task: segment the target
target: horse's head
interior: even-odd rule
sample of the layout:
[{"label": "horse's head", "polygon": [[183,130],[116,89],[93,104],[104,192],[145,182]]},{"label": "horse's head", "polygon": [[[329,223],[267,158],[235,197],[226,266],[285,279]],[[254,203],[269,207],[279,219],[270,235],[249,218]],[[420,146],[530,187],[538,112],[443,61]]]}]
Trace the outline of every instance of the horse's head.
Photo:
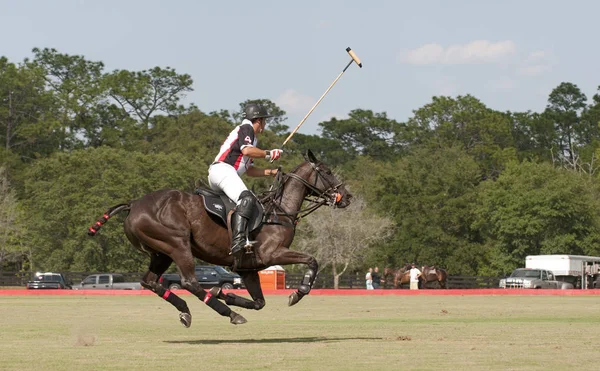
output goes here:
[{"label": "horse's head", "polygon": [[348,191],[343,183],[339,181],[329,168],[322,162],[318,160],[312,151],[308,150],[304,155],[309,170],[304,177],[309,189],[309,194],[326,199],[328,204],[333,205],[340,208],[344,208],[350,205],[350,201],[352,194]]}]

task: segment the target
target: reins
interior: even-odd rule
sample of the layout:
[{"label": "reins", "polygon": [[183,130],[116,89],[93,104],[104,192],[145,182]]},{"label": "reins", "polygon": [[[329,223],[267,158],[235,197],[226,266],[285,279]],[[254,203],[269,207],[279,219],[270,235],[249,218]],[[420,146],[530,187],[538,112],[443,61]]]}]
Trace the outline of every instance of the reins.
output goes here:
[{"label": "reins", "polygon": [[[327,204],[334,206],[336,202],[335,195],[332,199],[328,195],[329,192],[336,194],[337,189],[343,184],[334,185],[328,181],[328,179],[321,174],[319,168],[312,163],[308,162],[316,173],[315,180],[315,185],[311,184],[303,178],[293,172],[301,165],[299,165],[289,173],[283,173],[279,168],[276,178],[267,195],[261,198],[261,202],[269,209],[265,214],[274,216],[275,220],[268,218],[267,223],[272,224],[279,224],[295,227],[300,220],[318,209],[322,206]],[[281,206],[284,185],[291,180],[299,181],[312,192],[306,195],[303,200],[312,203],[307,207],[288,214]],[[316,187],[319,177],[330,186],[326,190],[321,190]],[[293,220],[293,224],[285,223],[278,220],[280,216],[288,217]],[[275,189],[273,189],[276,184],[278,184]]]}]

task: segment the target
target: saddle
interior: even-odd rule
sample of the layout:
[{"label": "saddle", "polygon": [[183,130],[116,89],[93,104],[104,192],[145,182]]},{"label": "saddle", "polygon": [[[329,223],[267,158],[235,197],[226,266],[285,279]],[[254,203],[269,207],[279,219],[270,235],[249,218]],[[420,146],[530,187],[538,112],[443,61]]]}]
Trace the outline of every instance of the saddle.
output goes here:
[{"label": "saddle", "polygon": [[433,275],[437,274],[437,272],[435,266],[431,266],[429,267],[425,266],[424,270],[426,270],[428,274],[435,274]]},{"label": "saddle", "polygon": [[[228,216],[236,204],[223,193],[214,191],[211,189],[203,187],[196,188],[194,193],[202,197],[205,208],[207,212],[216,217],[215,219],[219,222],[226,228],[228,228]],[[257,197],[256,203],[251,220],[248,221],[248,232],[249,234],[259,229],[263,223],[264,209]]]}]

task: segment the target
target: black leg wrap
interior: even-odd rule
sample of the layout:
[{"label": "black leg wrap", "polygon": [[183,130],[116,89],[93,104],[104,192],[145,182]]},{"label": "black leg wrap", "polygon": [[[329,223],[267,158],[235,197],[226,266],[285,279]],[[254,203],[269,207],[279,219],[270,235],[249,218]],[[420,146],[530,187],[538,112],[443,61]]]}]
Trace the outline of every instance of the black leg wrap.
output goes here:
[{"label": "black leg wrap", "polygon": [[169,295],[165,298],[165,294],[168,290],[161,286],[156,286],[154,290],[153,290],[156,294],[164,299],[175,307],[181,312],[190,313],[189,309],[186,302],[175,294],[169,290]]},{"label": "black leg wrap", "polygon": [[310,292],[314,278],[314,271],[310,269],[308,270],[307,270],[300,285],[298,289],[298,292],[302,294],[307,294]]},{"label": "black leg wrap", "polygon": [[310,286],[314,275],[314,272],[310,269],[306,271],[306,272],[301,283],[302,285],[306,285]]},{"label": "black leg wrap", "polygon": [[165,300],[170,303],[177,308],[180,312],[189,313],[190,313],[189,309],[185,301],[176,295],[172,293],[165,299]]},{"label": "black leg wrap", "polygon": [[211,296],[205,303],[211,308],[221,315],[221,316],[225,316],[229,317],[231,313],[231,309],[221,302],[215,297]]},{"label": "black leg wrap", "polygon": [[230,308],[223,303],[218,300],[218,297],[209,292],[207,292],[200,288],[201,289],[194,291],[190,291],[197,297],[201,300],[208,306],[214,310],[218,313],[223,316],[229,316],[232,312]]},{"label": "black leg wrap", "polygon": [[261,310],[265,305],[264,301],[260,300],[254,301],[249,300],[231,293],[228,293],[225,298],[225,304],[232,305],[248,309]]}]

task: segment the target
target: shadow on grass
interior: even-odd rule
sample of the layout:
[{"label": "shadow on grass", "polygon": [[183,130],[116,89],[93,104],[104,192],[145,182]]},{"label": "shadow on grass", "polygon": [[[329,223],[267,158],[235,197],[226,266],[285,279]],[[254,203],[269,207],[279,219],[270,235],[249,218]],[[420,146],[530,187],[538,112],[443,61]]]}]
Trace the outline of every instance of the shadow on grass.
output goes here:
[{"label": "shadow on grass", "polygon": [[192,340],[169,341],[165,341],[165,343],[176,344],[189,344],[193,345],[206,344],[257,344],[280,343],[302,343],[325,342],[335,342],[357,340],[383,340],[383,338],[363,337],[292,337],[290,338],[275,338],[253,339],[214,339]]}]

